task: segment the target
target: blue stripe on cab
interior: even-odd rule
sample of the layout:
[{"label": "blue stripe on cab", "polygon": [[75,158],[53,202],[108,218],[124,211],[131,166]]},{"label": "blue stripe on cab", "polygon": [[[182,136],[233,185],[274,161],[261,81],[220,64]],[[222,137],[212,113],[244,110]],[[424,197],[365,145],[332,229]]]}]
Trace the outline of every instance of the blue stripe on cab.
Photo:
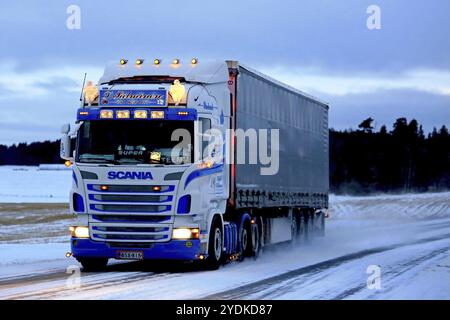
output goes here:
[{"label": "blue stripe on cab", "polygon": [[189,174],[186,180],[184,188],[186,188],[189,183],[193,180],[200,177],[212,174],[221,172],[223,168],[223,164],[216,164],[210,168],[200,169],[194,171]]}]

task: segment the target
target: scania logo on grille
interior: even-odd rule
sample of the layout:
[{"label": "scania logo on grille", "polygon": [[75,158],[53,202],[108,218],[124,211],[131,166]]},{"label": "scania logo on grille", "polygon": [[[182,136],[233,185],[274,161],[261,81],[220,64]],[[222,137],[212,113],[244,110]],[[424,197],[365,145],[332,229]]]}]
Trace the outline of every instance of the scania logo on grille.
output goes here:
[{"label": "scania logo on grille", "polygon": [[108,179],[135,179],[142,180],[153,179],[153,178],[150,172],[136,172],[122,171],[114,172],[116,171],[112,171],[108,172]]}]

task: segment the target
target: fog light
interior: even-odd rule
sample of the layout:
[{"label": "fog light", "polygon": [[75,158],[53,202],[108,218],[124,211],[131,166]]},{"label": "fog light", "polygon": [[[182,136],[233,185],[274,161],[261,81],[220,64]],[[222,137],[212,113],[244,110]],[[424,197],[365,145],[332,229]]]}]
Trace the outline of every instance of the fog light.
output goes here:
[{"label": "fog light", "polygon": [[175,239],[198,239],[199,235],[199,229],[197,228],[175,228],[174,230],[173,228],[172,238]]},{"label": "fog light", "polygon": [[84,226],[78,226],[76,227],[70,227],[69,229],[71,233],[71,236],[77,238],[89,238],[89,228]]}]

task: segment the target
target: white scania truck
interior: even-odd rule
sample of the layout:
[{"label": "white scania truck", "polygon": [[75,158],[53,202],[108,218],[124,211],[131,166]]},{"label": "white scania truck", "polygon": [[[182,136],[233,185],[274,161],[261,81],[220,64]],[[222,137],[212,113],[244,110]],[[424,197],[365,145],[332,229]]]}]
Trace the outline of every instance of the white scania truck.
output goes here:
[{"label": "white scania truck", "polygon": [[71,254],[88,270],[98,270],[105,267],[109,259],[144,260],[152,259],[198,261],[213,269],[228,260],[240,260],[247,256],[257,256],[264,245],[291,240],[314,233],[323,234],[325,210],[328,206],[329,173],[328,140],[328,105],[304,93],[234,61],[203,62],[196,59],[185,61],[175,59],[167,62],[159,59],[129,61],[122,59],[107,66],[97,85],[90,83],[84,87],[81,106],[77,111],[75,126],[66,125],[62,127],[61,157],[73,165],[73,184],[70,196],[70,212],[77,216],[76,224],[71,229]]}]

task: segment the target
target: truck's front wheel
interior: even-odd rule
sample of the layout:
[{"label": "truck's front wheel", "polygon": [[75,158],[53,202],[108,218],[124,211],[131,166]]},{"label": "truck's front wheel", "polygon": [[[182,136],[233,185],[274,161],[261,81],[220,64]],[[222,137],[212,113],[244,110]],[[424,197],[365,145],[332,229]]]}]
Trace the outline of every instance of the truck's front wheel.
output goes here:
[{"label": "truck's front wheel", "polygon": [[207,264],[208,269],[214,270],[219,268],[223,258],[223,235],[222,226],[219,218],[215,217],[213,221],[210,232],[209,237],[208,251]]},{"label": "truck's front wheel", "polygon": [[87,272],[96,271],[101,271],[105,269],[107,265],[108,259],[106,258],[77,258],[77,259],[81,264],[83,268],[83,271]]}]

